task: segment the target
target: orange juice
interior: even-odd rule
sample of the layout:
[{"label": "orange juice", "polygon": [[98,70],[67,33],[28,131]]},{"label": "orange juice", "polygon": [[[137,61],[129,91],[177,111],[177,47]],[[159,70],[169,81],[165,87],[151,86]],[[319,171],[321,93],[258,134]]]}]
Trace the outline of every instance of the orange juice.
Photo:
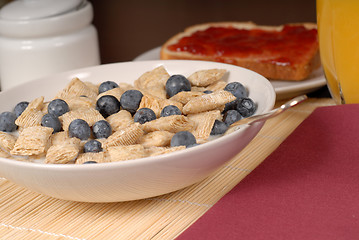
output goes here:
[{"label": "orange juice", "polygon": [[334,99],[338,104],[343,103],[359,103],[359,0],[317,0],[317,17],[319,44],[322,64],[326,77],[329,88]]}]

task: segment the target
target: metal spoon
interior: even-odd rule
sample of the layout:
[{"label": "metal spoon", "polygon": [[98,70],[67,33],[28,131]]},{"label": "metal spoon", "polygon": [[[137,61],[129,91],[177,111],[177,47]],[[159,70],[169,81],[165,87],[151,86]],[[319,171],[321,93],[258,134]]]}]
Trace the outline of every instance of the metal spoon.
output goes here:
[{"label": "metal spoon", "polygon": [[230,133],[240,128],[239,127],[239,126],[246,125],[250,125],[256,122],[264,121],[268,119],[278,115],[288,109],[302,102],[308,98],[306,95],[301,95],[290,100],[282,105],[278,108],[277,108],[265,113],[251,116],[246,118],[244,118],[232,124],[229,129],[225,132],[225,135]]}]

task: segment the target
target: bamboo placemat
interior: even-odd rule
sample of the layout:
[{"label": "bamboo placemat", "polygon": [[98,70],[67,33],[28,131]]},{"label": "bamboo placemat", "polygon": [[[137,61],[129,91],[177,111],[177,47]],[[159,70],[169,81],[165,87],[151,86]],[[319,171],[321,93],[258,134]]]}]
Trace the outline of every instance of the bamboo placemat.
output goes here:
[{"label": "bamboo placemat", "polygon": [[173,239],[181,233],[201,216],[257,166],[284,141],[287,136],[318,106],[335,105],[331,99],[310,99],[305,102],[266,122],[263,128],[255,138],[242,152],[212,175],[201,182],[176,192],[148,199],[118,203],[83,203],[60,200],[44,196],[19,187],[5,179],[0,178],[0,239],[73,239],[77,240],[94,239]]}]

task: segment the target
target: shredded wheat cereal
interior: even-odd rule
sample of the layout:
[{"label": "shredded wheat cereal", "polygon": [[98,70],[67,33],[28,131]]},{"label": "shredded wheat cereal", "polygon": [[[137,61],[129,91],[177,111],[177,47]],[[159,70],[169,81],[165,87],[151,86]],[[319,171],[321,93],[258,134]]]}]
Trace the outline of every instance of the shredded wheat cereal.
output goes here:
[{"label": "shredded wheat cereal", "polygon": [[53,130],[54,129],[40,126],[33,126],[35,127],[30,127],[23,129],[15,143],[14,148],[9,152],[13,155],[25,155],[23,156],[39,155],[44,153],[47,146],[48,146],[48,142],[53,131]]},{"label": "shredded wheat cereal", "polygon": [[[119,88],[114,88],[98,95],[99,84],[84,82],[77,78],[72,79],[69,84],[56,95],[54,99],[58,98],[63,100],[69,105],[70,111],[59,117],[63,131],[53,133],[53,129],[41,126],[41,119],[47,112],[48,102],[44,102],[44,97],[39,97],[31,101],[28,106],[15,122],[18,127],[19,137],[0,131],[0,157],[14,158],[23,161],[30,161],[37,158],[45,157],[44,162],[50,164],[67,164],[71,163],[82,164],[88,161],[94,161],[98,163],[114,162],[159,155],[185,149],[185,146],[170,147],[171,140],[175,133],[182,131],[190,131],[196,138],[197,144],[202,144],[208,141],[215,120],[222,120],[222,112],[225,104],[236,99],[230,92],[223,90],[227,83],[223,78],[228,71],[221,69],[214,69],[200,70],[192,74],[188,78],[192,86],[191,91],[183,91],[167,99],[165,84],[170,75],[162,65],[143,74],[134,82],[134,86],[126,83],[118,83]],[[137,89],[143,93],[139,108],[150,108],[155,112],[157,119],[141,124],[134,122],[133,114],[123,109],[109,116],[105,119],[96,108],[96,102],[101,96],[108,95],[114,96],[120,101],[121,96],[126,90]],[[74,137],[69,137],[68,128],[70,123],[76,119],[83,119],[91,126],[99,120],[106,120],[110,125],[113,132],[107,139],[97,139],[101,144],[103,151],[99,152],[82,152],[86,142]],[[183,115],[175,115],[164,117],[160,117],[161,110],[168,105],[175,105],[182,111]],[[209,94],[203,93],[208,90],[214,92]]]}]

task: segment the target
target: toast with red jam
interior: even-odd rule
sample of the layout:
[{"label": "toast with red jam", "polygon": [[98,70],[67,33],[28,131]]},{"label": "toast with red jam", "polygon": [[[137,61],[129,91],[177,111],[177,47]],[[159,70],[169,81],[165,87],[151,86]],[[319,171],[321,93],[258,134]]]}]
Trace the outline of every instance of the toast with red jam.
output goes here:
[{"label": "toast with red jam", "polygon": [[161,59],[176,59],[199,60],[221,62],[240,66],[254,71],[269,79],[299,81],[308,78],[312,71],[320,67],[319,51],[317,33],[317,26],[313,23],[302,23],[288,24],[277,26],[263,26],[255,24],[251,22],[218,22],[216,23],[208,23],[195,25],[187,28],[182,32],[175,35],[163,44],[160,54]]}]

